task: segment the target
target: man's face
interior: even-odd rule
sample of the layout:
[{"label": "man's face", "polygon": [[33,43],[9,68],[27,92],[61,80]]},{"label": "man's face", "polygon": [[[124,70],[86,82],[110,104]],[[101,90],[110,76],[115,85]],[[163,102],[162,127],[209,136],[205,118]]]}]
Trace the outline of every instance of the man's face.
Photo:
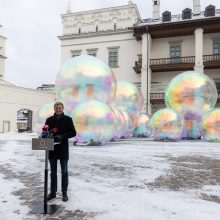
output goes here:
[{"label": "man's face", "polygon": [[62,105],[56,105],[54,108],[54,110],[57,115],[62,114],[64,109]]}]

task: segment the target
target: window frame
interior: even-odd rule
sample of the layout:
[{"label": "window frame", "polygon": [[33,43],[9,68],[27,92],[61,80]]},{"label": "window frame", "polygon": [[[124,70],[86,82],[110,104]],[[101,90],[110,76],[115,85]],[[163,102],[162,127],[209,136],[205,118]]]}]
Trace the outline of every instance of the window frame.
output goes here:
[{"label": "window frame", "polygon": [[119,47],[108,47],[108,63],[111,68],[118,68],[119,66],[119,48],[121,47],[117,46]]},{"label": "window frame", "polygon": [[83,50],[71,50],[71,57],[73,58],[77,56],[80,56],[82,51]]},{"label": "window frame", "polygon": [[[97,54],[98,48],[89,48],[91,49],[86,49],[88,55],[96,57],[97,57]],[[95,56],[94,55],[95,53]]]},{"label": "window frame", "polygon": [[[217,39],[213,39],[213,55],[220,55],[220,38],[215,38]],[[219,45],[217,47],[218,52],[216,54],[215,52],[215,48],[216,50],[215,45]]]},{"label": "window frame", "polygon": [[[178,59],[182,57],[182,42],[180,41],[176,42],[170,42],[169,45],[169,55],[171,59]],[[179,48],[179,51],[176,50],[172,51],[172,48]],[[179,53],[179,56],[172,56],[172,53],[176,54]]]}]

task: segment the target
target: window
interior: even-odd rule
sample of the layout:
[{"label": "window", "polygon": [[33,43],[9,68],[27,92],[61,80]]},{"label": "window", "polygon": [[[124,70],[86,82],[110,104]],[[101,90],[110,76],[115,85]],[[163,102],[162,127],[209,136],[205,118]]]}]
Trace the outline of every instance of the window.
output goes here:
[{"label": "window", "polygon": [[96,32],[98,32],[98,25],[96,25]]},{"label": "window", "polygon": [[93,49],[87,49],[87,53],[88,55],[96,57],[97,55],[97,50],[99,49],[95,48]]},{"label": "window", "polygon": [[214,39],[213,42],[213,55],[220,55],[220,39]]},{"label": "window", "polygon": [[154,1],[154,5],[157,5],[157,1]]},{"label": "window", "polygon": [[170,53],[171,63],[178,63],[182,60],[180,59],[181,57],[181,42],[170,42]]},{"label": "window", "polygon": [[117,68],[118,66],[118,51],[119,47],[114,47],[116,48],[108,48],[109,52],[108,50],[109,64],[109,66],[113,68]]},{"label": "window", "polygon": [[73,57],[80,56],[81,55],[81,51],[83,50],[75,50],[71,51],[72,58]]}]

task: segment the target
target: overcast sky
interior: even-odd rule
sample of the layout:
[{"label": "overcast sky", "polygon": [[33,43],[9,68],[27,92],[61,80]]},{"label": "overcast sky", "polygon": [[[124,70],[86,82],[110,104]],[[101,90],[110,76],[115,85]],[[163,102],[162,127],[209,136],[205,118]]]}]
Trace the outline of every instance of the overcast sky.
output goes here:
[{"label": "overcast sky", "polygon": [[[60,42],[57,36],[62,35],[61,14],[65,13],[67,9],[68,1],[71,1],[71,10],[74,12],[124,5],[128,4],[128,0],[0,0],[0,25],[4,26],[0,30],[0,35],[7,37],[6,52],[7,59],[6,62],[5,79],[10,82],[22,87],[35,88],[43,84],[54,83],[55,79],[60,67]],[[192,8],[193,4],[193,0],[161,0],[161,13],[166,10],[170,10],[172,14],[180,14],[183,9],[187,7]],[[137,6],[142,17],[143,18],[149,18],[152,14],[152,0],[132,0]],[[215,5],[217,9],[220,9],[220,0],[201,0],[201,9],[203,10],[207,5],[211,4]]]}]

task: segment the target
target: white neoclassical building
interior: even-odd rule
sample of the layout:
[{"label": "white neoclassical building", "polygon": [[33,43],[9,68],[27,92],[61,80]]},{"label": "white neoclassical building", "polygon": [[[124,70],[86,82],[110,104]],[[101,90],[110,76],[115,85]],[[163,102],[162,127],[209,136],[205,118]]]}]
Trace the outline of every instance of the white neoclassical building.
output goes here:
[{"label": "white neoclassical building", "polygon": [[70,6],[66,13],[62,15],[63,31],[63,35],[58,37],[61,41],[61,63],[72,57],[85,54],[96,56],[108,64],[112,68],[115,73],[117,80],[123,80],[131,82],[140,86],[144,95],[145,103],[143,111],[149,114],[163,107],[164,107],[164,95],[165,89],[171,79],[178,74],[187,70],[195,70],[206,74],[214,79],[219,91],[220,83],[220,10],[216,10],[214,6],[210,5],[206,7],[204,11],[201,11],[200,0],[194,0],[190,6],[177,15],[172,15],[168,10],[160,14],[160,0],[152,0],[152,18],[145,19],[141,19],[136,5],[129,1],[127,5],[102,9],[71,13]]},{"label": "white neoclassical building", "polygon": [[[160,0],[152,0],[152,18],[141,19],[137,6],[130,0],[127,5],[72,13],[69,5],[67,12],[62,15],[63,33],[59,38],[61,42],[61,64],[71,57],[87,54],[98,57],[109,65],[114,72],[118,81],[127,81],[135,84],[141,87],[144,97],[145,102],[143,112],[150,114],[159,109],[165,106],[164,101],[164,94],[166,87],[171,79],[178,74],[184,71],[191,70],[195,70],[206,74],[215,80],[219,95],[220,93],[220,11],[212,5],[207,6],[204,10],[201,11],[200,0],[193,0],[189,8],[184,9],[178,15],[173,15],[168,11],[160,13]],[[5,37],[0,36],[0,106],[1,110],[0,119],[0,132],[10,131],[14,131],[18,129],[18,114],[21,121],[24,114],[28,113],[32,114],[28,125],[33,131],[35,124],[37,111],[43,104],[56,101],[56,97],[54,92],[50,91],[52,85],[45,85],[36,90],[27,89],[18,87],[4,81],[5,63]],[[219,96],[217,105],[220,106],[220,96]]]},{"label": "white neoclassical building", "polygon": [[5,69],[5,62],[6,58],[5,53],[6,38],[4,36],[0,36],[0,107],[1,111],[0,116],[0,132],[21,131],[25,131],[29,130],[30,131],[35,130],[36,121],[37,117],[37,111],[41,108],[43,104],[44,104],[56,101],[55,93],[48,91],[44,91],[38,90],[19,87],[8,82],[4,81]]}]

